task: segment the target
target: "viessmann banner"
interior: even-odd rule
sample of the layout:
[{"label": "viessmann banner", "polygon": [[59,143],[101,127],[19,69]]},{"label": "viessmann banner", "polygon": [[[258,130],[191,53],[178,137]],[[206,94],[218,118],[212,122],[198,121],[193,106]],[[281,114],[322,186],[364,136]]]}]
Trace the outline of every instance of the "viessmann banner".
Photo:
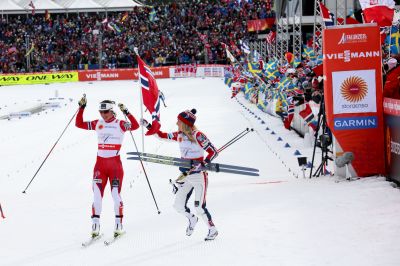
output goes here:
[{"label": "viessmann banner", "polygon": [[382,81],[380,32],[379,27],[373,24],[365,24],[361,26],[352,25],[328,28],[323,31],[323,63],[325,79],[324,86],[327,122],[335,137],[337,156],[344,152],[354,152],[355,158],[351,167],[359,177],[385,173],[384,133],[382,95]]},{"label": "viessmann banner", "polygon": [[[126,69],[111,69],[87,70],[79,71],[79,81],[100,81],[121,80],[138,80],[138,72],[137,68],[128,68]],[[169,67],[155,67],[151,69],[156,79],[163,78],[169,78]]]}]

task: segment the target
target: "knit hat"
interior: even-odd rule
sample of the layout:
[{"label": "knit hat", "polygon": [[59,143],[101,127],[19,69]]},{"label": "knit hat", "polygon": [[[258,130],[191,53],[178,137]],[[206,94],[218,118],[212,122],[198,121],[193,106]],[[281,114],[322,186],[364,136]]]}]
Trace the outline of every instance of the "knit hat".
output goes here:
[{"label": "knit hat", "polygon": [[196,118],[195,114],[197,113],[196,109],[189,110],[187,110],[180,113],[177,118],[182,122],[187,125],[191,127],[194,125]]}]

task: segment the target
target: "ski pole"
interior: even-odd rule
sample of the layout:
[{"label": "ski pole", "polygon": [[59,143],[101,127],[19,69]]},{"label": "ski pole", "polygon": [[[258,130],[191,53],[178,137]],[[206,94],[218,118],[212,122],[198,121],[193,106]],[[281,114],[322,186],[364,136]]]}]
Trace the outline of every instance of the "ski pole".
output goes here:
[{"label": "ski pole", "polygon": [[220,152],[228,147],[239,140],[240,139],[249,133],[255,130],[253,129],[245,128],[247,129],[229,141],[217,150],[219,151],[217,152]]},{"label": "ski pole", "polygon": [[[140,162],[145,176],[151,193],[156,207],[159,215],[161,213],[160,211],[157,203],[151,186],[148,178],[147,173],[144,166],[143,161],[141,159],[140,154],[139,156]],[[138,153],[139,153],[138,148],[136,144],[135,140],[131,131],[129,131],[131,136],[134,143],[135,148]],[[124,114],[126,120],[128,120],[127,116]]]},{"label": "ski pole", "polygon": [[219,148],[220,149],[222,149],[231,142],[242,134],[249,130],[249,128],[247,128],[241,132],[226,143]]},{"label": "ski pole", "polygon": [[55,147],[63,135],[74,118],[75,117],[79,110],[79,107],[77,110],[71,118],[67,125],[66,126],[57,140],[45,158],[39,167],[34,175],[30,181],[27,186],[22,193],[26,193],[26,191],[44,164]]},{"label": "ski pole", "polygon": [[3,213],[3,211],[0,203],[0,214],[3,219],[5,219],[6,218]]}]

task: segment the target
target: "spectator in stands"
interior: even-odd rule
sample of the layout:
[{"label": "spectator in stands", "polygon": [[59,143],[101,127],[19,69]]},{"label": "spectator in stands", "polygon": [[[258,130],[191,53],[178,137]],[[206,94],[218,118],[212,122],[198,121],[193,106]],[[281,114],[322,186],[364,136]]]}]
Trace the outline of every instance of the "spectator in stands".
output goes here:
[{"label": "spectator in stands", "polygon": [[[207,60],[211,63],[228,63],[220,42],[237,45],[240,39],[251,37],[247,30],[246,18],[258,19],[276,16],[263,0],[254,0],[250,3],[246,1],[237,2],[233,0],[222,1],[218,4],[213,1],[185,0],[168,4],[164,4],[154,7],[156,14],[154,21],[150,21],[149,16],[151,9],[146,7],[138,7],[129,12],[128,18],[121,22],[123,13],[108,13],[107,17],[108,23],[102,23],[105,18],[105,13],[51,14],[51,20],[46,20],[43,14],[29,15],[9,15],[8,20],[4,19],[0,21],[0,73],[13,73],[17,72],[83,69],[87,67],[94,68],[100,67],[100,57],[102,67],[115,68],[133,67],[136,63],[133,48],[138,47],[142,58],[150,65],[162,65],[203,63]],[[27,53],[31,63],[28,69]]]}]

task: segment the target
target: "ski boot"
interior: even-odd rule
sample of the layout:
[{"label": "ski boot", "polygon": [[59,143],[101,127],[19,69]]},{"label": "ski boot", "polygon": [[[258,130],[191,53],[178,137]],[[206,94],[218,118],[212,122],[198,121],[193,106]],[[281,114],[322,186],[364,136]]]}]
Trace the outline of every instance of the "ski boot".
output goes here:
[{"label": "ski boot", "polygon": [[209,229],[208,235],[206,236],[205,241],[213,240],[217,237],[218,233],[218,232],[215,226],[211,226]]},{"label": "ski boot", "polygon": [[98,237],[100,234],[100,224],[98,223],[94,223],[93,222],[92,227],[91,237],[94,238]]},{"label": "ski boot", "polygon": [[198,217],[194,215],[192,215],[188,217],[189,223],[186,230],[186,234],[187,236],[191,236],[198,221]]},{"label": "ski boot", "polygon": [[117,223],[115,226],[114,234],[114,238],[116,238],[122,235],[123,234],[124,234],[122,223]]}]

